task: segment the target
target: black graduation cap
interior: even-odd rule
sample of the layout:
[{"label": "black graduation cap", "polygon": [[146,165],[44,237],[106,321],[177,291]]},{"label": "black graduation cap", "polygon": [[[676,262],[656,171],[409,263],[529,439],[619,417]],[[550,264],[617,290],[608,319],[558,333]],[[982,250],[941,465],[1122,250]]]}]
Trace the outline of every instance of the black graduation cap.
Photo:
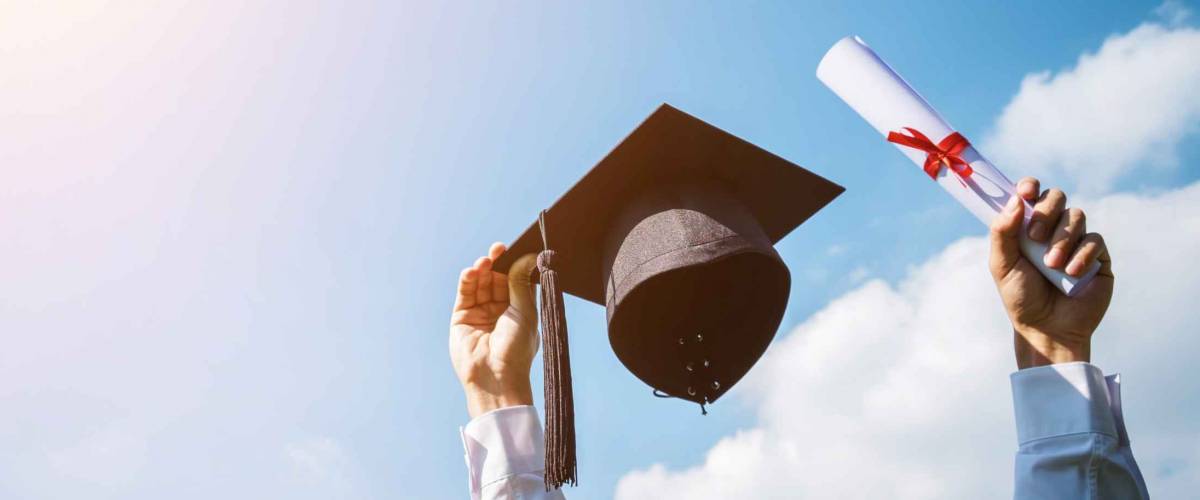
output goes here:
[{"label": "black graduation cap", "polygon": [[844,188],[664,103],[546,211],[494,262],[494,270],[505,273],[519,256],[540,251],[536,276],[540,282],[546,410],[546,486],[550,488],[576,482],[574,425],[567,332],[561,292],[607,306],[609,340],[618,358],[632,373],[662,394],[704,404],[717,400],[746,374],[764,352],[780,324],[789,294],[791,275],[772,245],[839,195]]}]

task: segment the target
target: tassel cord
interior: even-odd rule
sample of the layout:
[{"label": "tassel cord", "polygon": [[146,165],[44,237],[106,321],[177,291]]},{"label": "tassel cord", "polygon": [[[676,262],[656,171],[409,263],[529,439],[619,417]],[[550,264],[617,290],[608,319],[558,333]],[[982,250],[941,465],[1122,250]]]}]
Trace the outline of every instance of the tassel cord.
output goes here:
[{"label": "tassel cord", "polygon": [[564,484],[577,485],[577,469],[573,398],[568,339],[562,292],[558,282],[559,277],[555,267],[557,255],[548,245],[543,212],[539,217],[544,249],[538,256],[537,264],[543,349],[544,379],[544,392],[546,409],[545,464],[545,484],[547,491],[559,488]]}]

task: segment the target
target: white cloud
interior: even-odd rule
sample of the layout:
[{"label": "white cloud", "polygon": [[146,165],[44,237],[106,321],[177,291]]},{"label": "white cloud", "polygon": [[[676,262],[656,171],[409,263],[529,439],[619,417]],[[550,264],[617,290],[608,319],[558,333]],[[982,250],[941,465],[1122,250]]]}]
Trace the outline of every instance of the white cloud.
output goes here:
[{"label": "white cloud", "polygon": [[145,437],[133,430],[119,425],[110,425],[67,447],[47,452],[46,457],[54,472],[61,477],[76,481],[80,481],[94,488],[110,489],[125,485],[134,480],[145,465],[147,458],[147,445]]},{"label": "white cloud", "polygon": [[862,265],[860,265],[851,270],[848,274],[847,279],[851,284],[857,284],[863,281],[869,277],[871,273],[869,267]]},{"label": "white cloud", "polygon": [[1057,72],[1045,71],[1027,75],[981,148],[1001,166],[1073,185],[1081,191],[1093,193],[1107,192],[1123,175],[1145,168],[1169,168],[1177,165],[1177,148],[1183,138],[1200,127],[1200,100],[1195,97],[1200,83],[1200,30],[1183,25],[1191,13],[1178,3],[1168,2],[1155,11],[1164,22],[1147,22],[1129,32],[1108,38],[1097,52],[1082,55],[1074,67]]},{"label": "white cloud", "polygon": [[1189,21],[1192,16],[1192,12],[1183,4],[1176,0],[1167,0],[1153,11],[1155,15],[1171,26],[1179,26]]},{"label": "white cloud", "polygon": [[328,437],[310,439],[300,442],[288,444],[285,448],[285,454],[291,464],[302,473],[318,480],[340,480],[346,461],[345,453],[339,443]]},{"label": "white cloud", "polygon": [[351,473],[353,469],[350,459],[343,445],[338,441],[329,437],[311,437],[303,440],[287,444],[283,450],[285,459],[291,465],[290,478],[294,484],[303,485],[307,494],[314,498],[362,498],[361,493],[356,492]]},{"label": "white cloud", "polygon": [[[742,392],[758,409],[759,425],[720,440],[699,465],[677,472],[658,465],[627,474],[618,485],[616,498],[922,498],[1011,498],[1012,453],[1016,446],[1007,374],[1014,369],[1010,330],[985,268],[986,240],[976,237],[959,240],[912,271],[896,286],[875,279],[834,301],[776,344],[748,377]],[[1193,417],[1200,408],[1200,378],[1188,376],[1192,353],[1200,351],[1200,339],[1193,334],[1200,314],[1192,305],[1200,285],[1200,203],[1199,184],[1154,197],[1119,195],[1088,202],[1092,219],[1103,225],[1114,255],[1118,286],[1116,299],[1094,343],[1094,361],[1103,368],[1124,373],[1126,410],[1136,454],[1155,496],[1180,499],[1200,485],[1200,434]]]}]

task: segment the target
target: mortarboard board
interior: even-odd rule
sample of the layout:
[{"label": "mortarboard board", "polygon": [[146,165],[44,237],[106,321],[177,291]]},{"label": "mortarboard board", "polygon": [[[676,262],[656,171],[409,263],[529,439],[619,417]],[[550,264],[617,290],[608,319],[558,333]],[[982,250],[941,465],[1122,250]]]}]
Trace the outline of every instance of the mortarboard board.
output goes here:
[{"label": "mortarboard board", "polygon": [[843,188],[821,177],[664,103],[537,219],[494,263],[495,271],[506,272],[519,255],[539,252],[536,274],[541,285],[540,310],[545,371],[546,425],[546,488],[576,483],[575,443],[569,355],[562,292],[606,306],[609,339],[617,357],[634,375],[662,394],[703,404],[714,402],[747,373],[769,345],[783,317],[790,289],[790,273],[772,245],[839,195]]}]

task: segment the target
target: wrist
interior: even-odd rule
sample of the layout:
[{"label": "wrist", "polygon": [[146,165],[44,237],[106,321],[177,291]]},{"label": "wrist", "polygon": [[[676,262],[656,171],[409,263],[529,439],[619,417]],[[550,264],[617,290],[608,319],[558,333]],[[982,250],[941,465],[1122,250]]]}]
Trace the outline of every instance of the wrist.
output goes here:
[{"label": "wrist", "polygon": [[1090,339],[1086,338],[1078,339],[1071,339],[1060,336],[1050,335],[1033,329],[1014,329],[1014,338],[1016,361],[1019,369],[1073,362],[1090,362]]},{"label": "wrist", "polygon": [[472,419],[491,411],[506,407],[528,405],[533,405],[532,391],[527,382],[523,387],[513,387],[500,390],[493,390],[477,387],[465,387],[466,401],[469,415]]}]

